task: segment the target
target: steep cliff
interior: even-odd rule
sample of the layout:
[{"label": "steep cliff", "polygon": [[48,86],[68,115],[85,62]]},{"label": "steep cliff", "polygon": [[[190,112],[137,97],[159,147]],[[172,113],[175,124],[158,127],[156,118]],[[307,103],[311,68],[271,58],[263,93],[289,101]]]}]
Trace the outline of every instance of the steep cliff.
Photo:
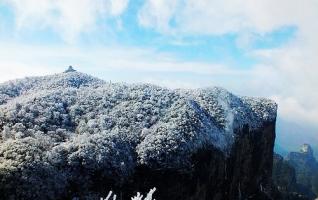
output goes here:
[{"label": "steep cliff", "polygon": [[239,97],[219,87],[193,90],[171,90],[151,85],[110,84],[82,73],[71,71],[66,73],[43,77],[30,78],[8,82],[0,85],[0,199],[68,199],[77,196],[83,199],[98,199],[110,190],[114,190],[118,194],[120,199],[126,199],[137,191],[147,192],[152,187],[157,186],[156,199],[174,200],[243,199],[272,199],[272,187],[271,183],[273,148],[275,138],[276,104],[269,100],[258,98]]}]

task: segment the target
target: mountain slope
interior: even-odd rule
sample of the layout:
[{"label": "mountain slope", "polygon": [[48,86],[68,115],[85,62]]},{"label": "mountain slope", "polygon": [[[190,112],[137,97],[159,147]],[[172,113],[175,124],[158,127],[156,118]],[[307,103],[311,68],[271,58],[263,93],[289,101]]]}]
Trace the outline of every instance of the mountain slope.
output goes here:
[{"label": "mountain slope", "polygon": [[58,89],[73,87],[76,88],[88,86],[94,86],[99,85],[104,83],[104,81],[82,73],[76,72],[70,72],[68,73],[63,73],[49,76],[37,77],[32,77],[21,79],[6,82],[0,85],[0,105],[5,103],[9,100],[31,91],[34,91]]},{"label": "mountain slope", "polygon": [[[0,162],[1,194],[6,198],[15,194],[17,198],[56,199],[70,197],[75,194],[84,195],[97,195],[103,192],[99,188],[105,189],[106,185],[120,188],[132,181],[136,187],[146,184],[144,178],[150,176],[137,176],[138,173],[149,173],[155,177],[156,172],[174,171],[182,177],[188,179],[198,170],[197,162],[203,164],[202,156],[209,158],[204,162],[211,163],[213,167],[201,169],[198,173],[212,173],[208,182],[200,183],[206,186],[214,184],[212,169],[226,170],[219,173],[232,178],[220,180],[219,190],[222,194],[208,194],[212,191],[205,190],[207,196],[224,195],[237,196],[237,184],[240,183],[240,191],[246,191],[243,196],[258,192],[262,193],[258,185],[270,178],[271,168],[271,161],[260,160],[259,155],[264,154],[264,160],[272,157],[277,104],[269,100],[236,96],[221,88],[210,88],[194,90],[171,90],[151,85],[110,84],[78,72],[70,72],[51,76],[30,78],[0,84],[0,129],[1,133]],[[230,191],[222,186],[221,182],[232,184]],[[240,175],[242,170],[250,170],[253,174]],[[169,199],[180,199],[180,197],[173,197],[171,193]],[[157,182],[153,179],[155,184],[161,185],[163,181]],[[29,184],[38,186],[30,189]],[[165,190],[164,183],[160,189]],[[226,167],[228,161],[232,165]],[[26,188],[31,191],[26,193]]]}]

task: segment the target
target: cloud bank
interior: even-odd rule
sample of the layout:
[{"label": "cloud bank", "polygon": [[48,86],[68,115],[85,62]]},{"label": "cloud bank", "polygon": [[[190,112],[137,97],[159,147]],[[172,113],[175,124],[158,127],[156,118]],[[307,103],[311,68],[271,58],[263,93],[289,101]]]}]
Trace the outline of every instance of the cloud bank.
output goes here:
[{"label": "cloud bank", "polygon": [[40,0],[42,1],[34,0],[6,0],[5,2],[14,9],[16,26],[19,31],[23,31],[23,29],[41,29],[50,28],[59,33],[63,39],[69,42],[73,42],[77,38],[79,34],[87,32],[97,28],[98,21],[110,17],[118,17],[124,12],[128,4],[128,0]]}]

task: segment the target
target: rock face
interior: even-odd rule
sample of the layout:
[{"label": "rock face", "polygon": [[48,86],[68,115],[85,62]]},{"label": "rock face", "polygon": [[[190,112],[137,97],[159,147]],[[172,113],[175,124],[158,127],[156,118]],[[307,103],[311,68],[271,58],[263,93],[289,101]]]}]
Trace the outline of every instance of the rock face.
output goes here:
[{"label": "rock face", "polygon": [[281,156],[277,154],[274,155],[273,164],[273,181],[274,183],[277,187],[280,193],[280,199],[285,200],[310,200],[310,199],[307,194],[303,194],[297,182],[295,169]]},{"label": "rock face", "polygon": [[[313,151],[312,147],[308,144],[303,144],[301,147],[299,152],[304,155],[306,155],[304,156],[310,159],[314,159],[313,152]],[[290,156],[289,156],[292,160],[291,156],[293,157],[291,154],[294,154],[292,153],[291,152]]]},{"label": "rock face", "polygon": [[317,198],[318,184],[318,164],[314,157],[314,153],[310,145],[305,144],[300,148],[299,152],[290,152],[285,160],[282,156],[276,154],[274,157],[273,170],[273,179],[274,183],[278,188],[281,193],[281,199],[297,200],[301,199],[312,200]]},{"label": "rock face", "polygon": [[318,196],[318,163],[315,158],[311,146],[307,144],[305,144],[300,148],[299,152],[293,152],[289,153],[286,159],[290,165],[294,167],[296,172],[296,177],[300,192],[309,196],[309,198],[313,199]]},{"label": "rock face", "polygon": [[171,90],[151,85],[138,85],[110,84],[82,73],[71,71],[70,72],[51,76],[30,78],[0,84],[0,199],[69,199],[76,196],[82,199],[98,199],[110,190],[114,190],[118,194],[120,199],[127,199],[137,191],[146,192],[151,188],[158,187],[154,198],[167,200],[254,199],[273,199],[271,182],[273,149],[275,137],[276,104],[269,100],[257,98],[239,97],[221,88],[210,88],[194,90]]}]

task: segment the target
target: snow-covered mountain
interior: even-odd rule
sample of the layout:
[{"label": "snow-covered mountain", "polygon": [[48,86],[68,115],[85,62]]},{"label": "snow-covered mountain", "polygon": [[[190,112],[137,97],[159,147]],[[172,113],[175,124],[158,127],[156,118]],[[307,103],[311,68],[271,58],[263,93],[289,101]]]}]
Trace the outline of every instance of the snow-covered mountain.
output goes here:
[{"label": "snow-covered mountain", "polygon": [[[76,187],[76,180],[88,186],[96,174],[105,179],[114,179],[118,182],[122,182],[133,175],[137,167],[146,166],[152,169],[169,169],[187,172],[193,170],[193,155],[203,149],[214,149],[222,153],[225,158],[230,157],[240,132],[245,128],[251,133],[256,132],[269,124],[275,124],[277,106],[273,101],[259,98],[239,97],[221,88],[216,87],[193,90],[172,90],[148,84],[111,84],[85,74],[74,71],[42,77],[33,77],[7,82],[0,85],[0,179],[5,188],[0,188],[0,192],[9,193],[6,188],[10,188],[18,195],[48,199],[65,195],[68,187]],[[24,190],[30,184],[36,184],[35,192],[26,195]]]},{"label": "snow-covered mountain", "polygon": [[11,99],[22,95],[28,93],[36,92],[42,90],[51,90],[56,89],[56,90],[64,88],[78,88],[88,86],[100,85],[104,83],[104,81],[93,77],[89,75],[77,72],[70,73],[63,73],[54,75],[38,77],[30,77],[22,79],[14,80],[10,81],[0,84],[0,104],[4,104]]}]

